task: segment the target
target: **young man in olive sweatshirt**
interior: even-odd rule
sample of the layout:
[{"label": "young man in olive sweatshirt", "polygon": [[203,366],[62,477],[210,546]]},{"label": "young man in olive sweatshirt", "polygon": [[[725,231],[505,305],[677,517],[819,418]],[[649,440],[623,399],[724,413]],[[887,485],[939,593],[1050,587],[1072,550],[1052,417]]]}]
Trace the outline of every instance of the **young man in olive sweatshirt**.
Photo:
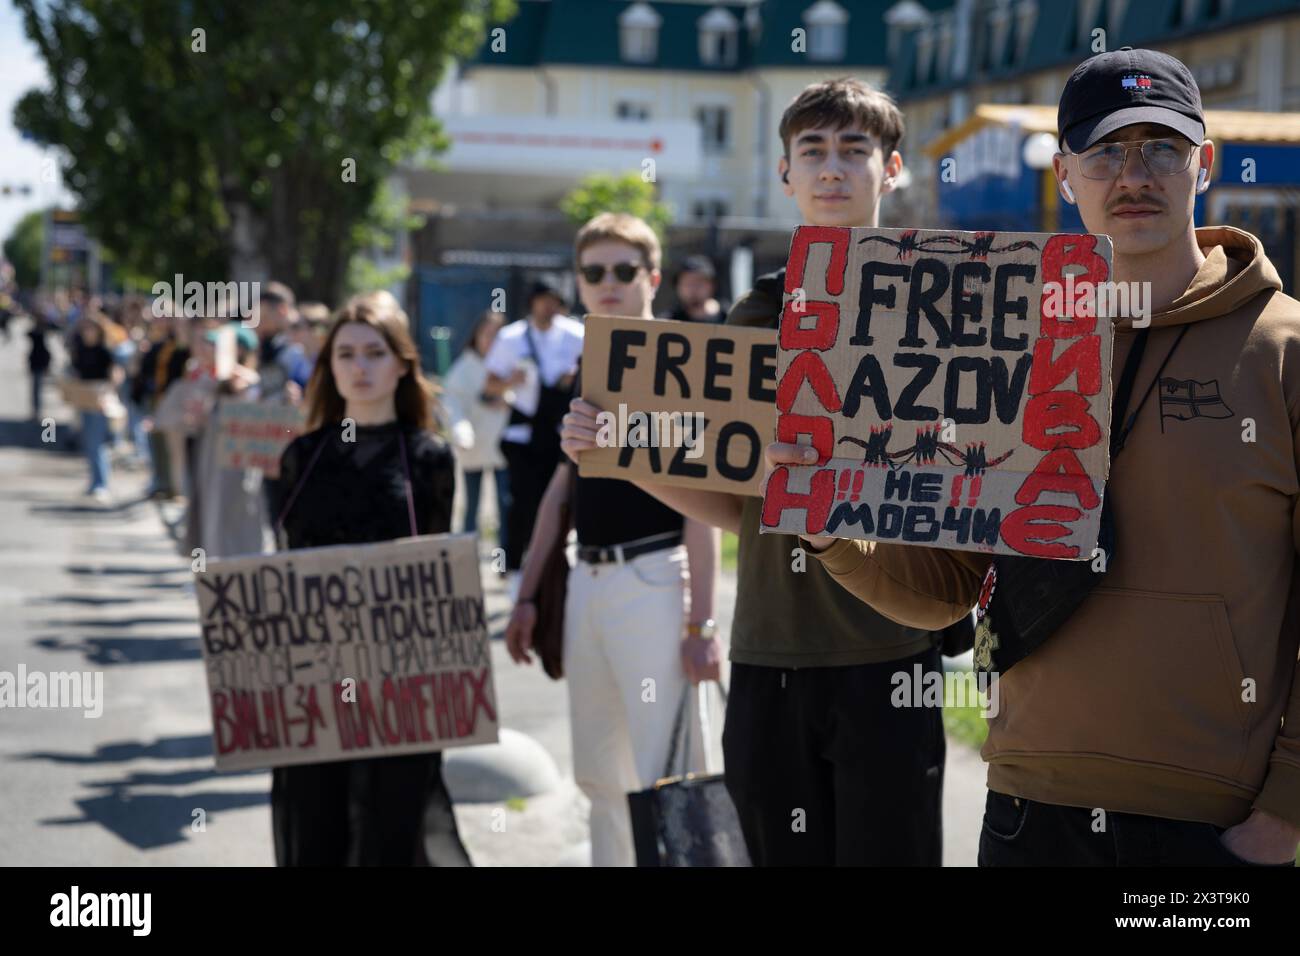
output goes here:
[{"label": "young man in olive sweatshirt", "polygon": [[[737,597],[731,635],[731,684],[723,740],[727,786],[738,811],[749,854],[756,865],[941,865],[942,857],[941,796],[946,744],[939,708],[897,708],[891,705],[892,677],[919,664],[927,672],[942,670],[937,634],[868,612],[804,554],[795,535],[759,534],[761,499],[639,481],[637,485],[685,515],[739,534]],[[779,129],[784,148],[777,170],[787,195],[795,199],[805,224],[827,226],[876,225],[881,197],[892,189],[903,167],[896,148],[904,133],[902,114],[887,96],[853,79],[844,79],[810,85],[785,110]],[[757,279],[753,290],[733,307],[726,324],[776,328],[782,308],[783,271]],[[594,445],[597,408],[578,399],[566,419],[563,447],[572,458]]]},{"label": "young man in olive sweatshirt", "polygon": [[[1125,48],[1089,59],[1069,78],[1057,113],[1061,152],[1054,165],[1064,201],[1077,204],[1089,232],[1109,234],[1114,244],[1112,280],[1150,283],[1152,315],[1128,410],[1138,414],[1104,489],[1115,518],[1116,546],[1103,578],[1045,644],[1000,677],[1000,707],[981,755],[989,763],[988,794],[980,851],[981,865],[1293,865],[1300,834],[1300,563],[1300,304],[1286,295],[1257,238],[1230,227],[1194,228],[1194,196],[1205,190],[1213,160],[1196,85],[1184,64],[1161,53]],[[823,567],[848,590],[891,619],[923,627],[942,627],[997,590],[988,555],[810,536]],[[1131,319],[1118,318],[1113,367],[1120,370],[1138,337]],[[804,462],[801,446],[772,445],[768,465]]]}]

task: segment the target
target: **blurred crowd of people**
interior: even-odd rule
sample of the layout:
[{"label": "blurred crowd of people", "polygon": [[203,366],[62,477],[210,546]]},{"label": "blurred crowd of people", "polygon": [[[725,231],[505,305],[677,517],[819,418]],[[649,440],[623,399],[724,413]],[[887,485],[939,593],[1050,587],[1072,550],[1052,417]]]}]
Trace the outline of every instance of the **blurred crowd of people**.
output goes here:
[{"label": "blurred crowd of people", "polygon": [[[324,303],[300,303],[282,282],[262,283],[256,320],[228,318],[238,310],[218,294],[199,309],[163,298],[55,294],[30,303],[31,418],[45,424],[43,396],[61,353],[67,355],[56,381],[81,420],[77,437],[88,464],[87,494],[103,504],[114,501],[113,464],[150,471],[149,495],[169,504],[180,554],[209,560],[293,548],[363,543],[452,530],[457,484],[463,488],[461,530],[478,533],[484,484],[491,480],[497,529],[492,569],[506,576],[515,608],[509,643],[517,661],[529,659],[524,612],[534,604],[541,564],[567,534],[556,514],[562,500],[573,512],[578,548],[565,617],[564,651],[578,783],[592,800],[593,861],[631,864],[632,842],[625,794],[657,780],[680,731],[687,737],[690,769],[706,770],[701,681],[718,680],[721,654],[712,619],[720,547],[716,531],[668,509],[626,481],[579,478],[560,450],[560,424],[580,386],[579,370],[585,328],[556,284],[540,280],[531,287],[519,320],[488,310],[476,319],[458,356],[437,385],[425,380],[408,318],[392,295],[382,291],[352,298],[333,313]],[[442,781],[440,753],[276,768],[271,805],[276,856],[281,865],[347,863],[467,863]],[[585,312],[650,318],[660,279],[660,240],[644,221],[612,212],[596,217],[579,232],[575,247],[580,305]],[[278,475],[221,464],[222,417],[235,414],[225,399],[299,408],[302,431],[284,449]],[[724,313],[709,260],[690,256],[673,277],[678,319],[719,322]],[[647,722],[640,704],[641,682],[649,674],[672,703]],[[402,795],[400,799],[368,800],[371,791]]]}]

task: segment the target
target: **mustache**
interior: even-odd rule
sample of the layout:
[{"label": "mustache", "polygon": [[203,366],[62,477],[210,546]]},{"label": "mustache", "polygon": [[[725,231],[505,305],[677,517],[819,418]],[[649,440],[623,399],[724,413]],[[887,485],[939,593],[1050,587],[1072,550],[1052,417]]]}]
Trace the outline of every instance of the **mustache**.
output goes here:
[{"label": "mustache", "polygon": [[1112,213],[1133,207],[1152,207],[1162,211],[1166,208],[1165,204],[1153,198],[1136,198],[1125,196],[1116,200],[1109,206],[1107,211]]}]

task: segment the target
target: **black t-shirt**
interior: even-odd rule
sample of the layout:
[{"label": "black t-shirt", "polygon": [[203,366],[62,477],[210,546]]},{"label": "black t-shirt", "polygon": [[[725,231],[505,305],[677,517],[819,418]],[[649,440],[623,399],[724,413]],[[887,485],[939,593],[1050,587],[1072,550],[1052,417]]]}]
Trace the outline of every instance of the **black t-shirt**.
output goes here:
[{"label": "black t-shirt", "polygon": [[626,543],[654,535],[683,530],[684,517],[625,480],[578,477],[575,495],[575,524],[579,545],[602,547]]},{"label": "black t-shirt", "polygon": [[41,326],[35,326],[29,330],[28,334],[31,344],[28,360],[30,372],[46,372],[51,364],[51,357],[46,340],[46,329]]},{"label": "black t-shirt", "polygon": [[412,535],[398,435],[404,436],[412,486],[416,524],[419,535],[449,532],[455,476],[452,450],[432,433],[396,423],[376,426],[356,426],[354,441],[344,441],[340,425],[327,426],[296,438],[283,452],[277,489],[276,520],[322,444],[320,454],[283,520],[290,549],[391,541]]},{"label": "black t-shirt", "polygon": [[[578,476],[576,482],[574,506],[575,527],[579,544],[583,546],[606,547],[683,529],[684,517],[626,480],[605,478],[585,478]],[[581,397],[581,371],[580,367],[574,383],[573,397]],[[660,449],[661,454],[673,455],[672,449]],[[640,449],[634,454],[645,454],[648,450]]]},{"label": "black t-shirt", "polygon": [[78,378],[88,381],[97,381],[109,379],[113,361],[112,354],[104,345],[87,346],[78,338],[75,342],[72,352],[71,364]]}]

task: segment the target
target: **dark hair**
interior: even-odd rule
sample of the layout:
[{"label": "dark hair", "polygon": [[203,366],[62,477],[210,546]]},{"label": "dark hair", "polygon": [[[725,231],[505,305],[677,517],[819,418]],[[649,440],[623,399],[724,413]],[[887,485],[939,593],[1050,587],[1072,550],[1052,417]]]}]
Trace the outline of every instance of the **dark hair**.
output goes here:
[{"label": "dark hair", "polygon": [[783,114],[779,128],[785,156],[789,158],[792,139],[801,131],[826,126],[839,130],[856,125],[880,139],[886,161],[903,139],[905,127],[902,113],[889,95],[849,76],[809,85],[793,100]]},{"label": "dark hair", "polygon": [[398,383],[395,395],[395,404],[398,422],[428,430],[431,422],[432,388],[422,374],[419,354],[409,330],[409,320],[393,295],[385,290],[354,296],[337,313],[324,342],[307,387],[307,430],[342,422],[346,404],[338,390],[332,369],[332,350],[339,330],[348,323],[365,324],[380,333],[399,360],[407,362],[407,370]]},{"label": "dark hair", "polygon": [[686,274],[694,273],[706,276],[711,280],[716,279],[716,272],[713,264],[708,257],[701,255],[691,255],[684,258],[674,273],[673,280],[674,288]]},{"label": "dark hair", "polygon": [[481,355],[478,351],[476,341],[482,329],[489,321],[496,321],[504,323],[504,316],[500,313],[489,310],[485,310],[475,322],[471,328],[468,336],[461,350],[461,355],[469,350]]},{"label": "dark hair", "polygon": [[271,281],[261,286],[259,294],[259,301],[267,301],[277,304],[285,304],[291,307],[295,306],[295,296],[291,289],[283,283],[276,281]]}]

